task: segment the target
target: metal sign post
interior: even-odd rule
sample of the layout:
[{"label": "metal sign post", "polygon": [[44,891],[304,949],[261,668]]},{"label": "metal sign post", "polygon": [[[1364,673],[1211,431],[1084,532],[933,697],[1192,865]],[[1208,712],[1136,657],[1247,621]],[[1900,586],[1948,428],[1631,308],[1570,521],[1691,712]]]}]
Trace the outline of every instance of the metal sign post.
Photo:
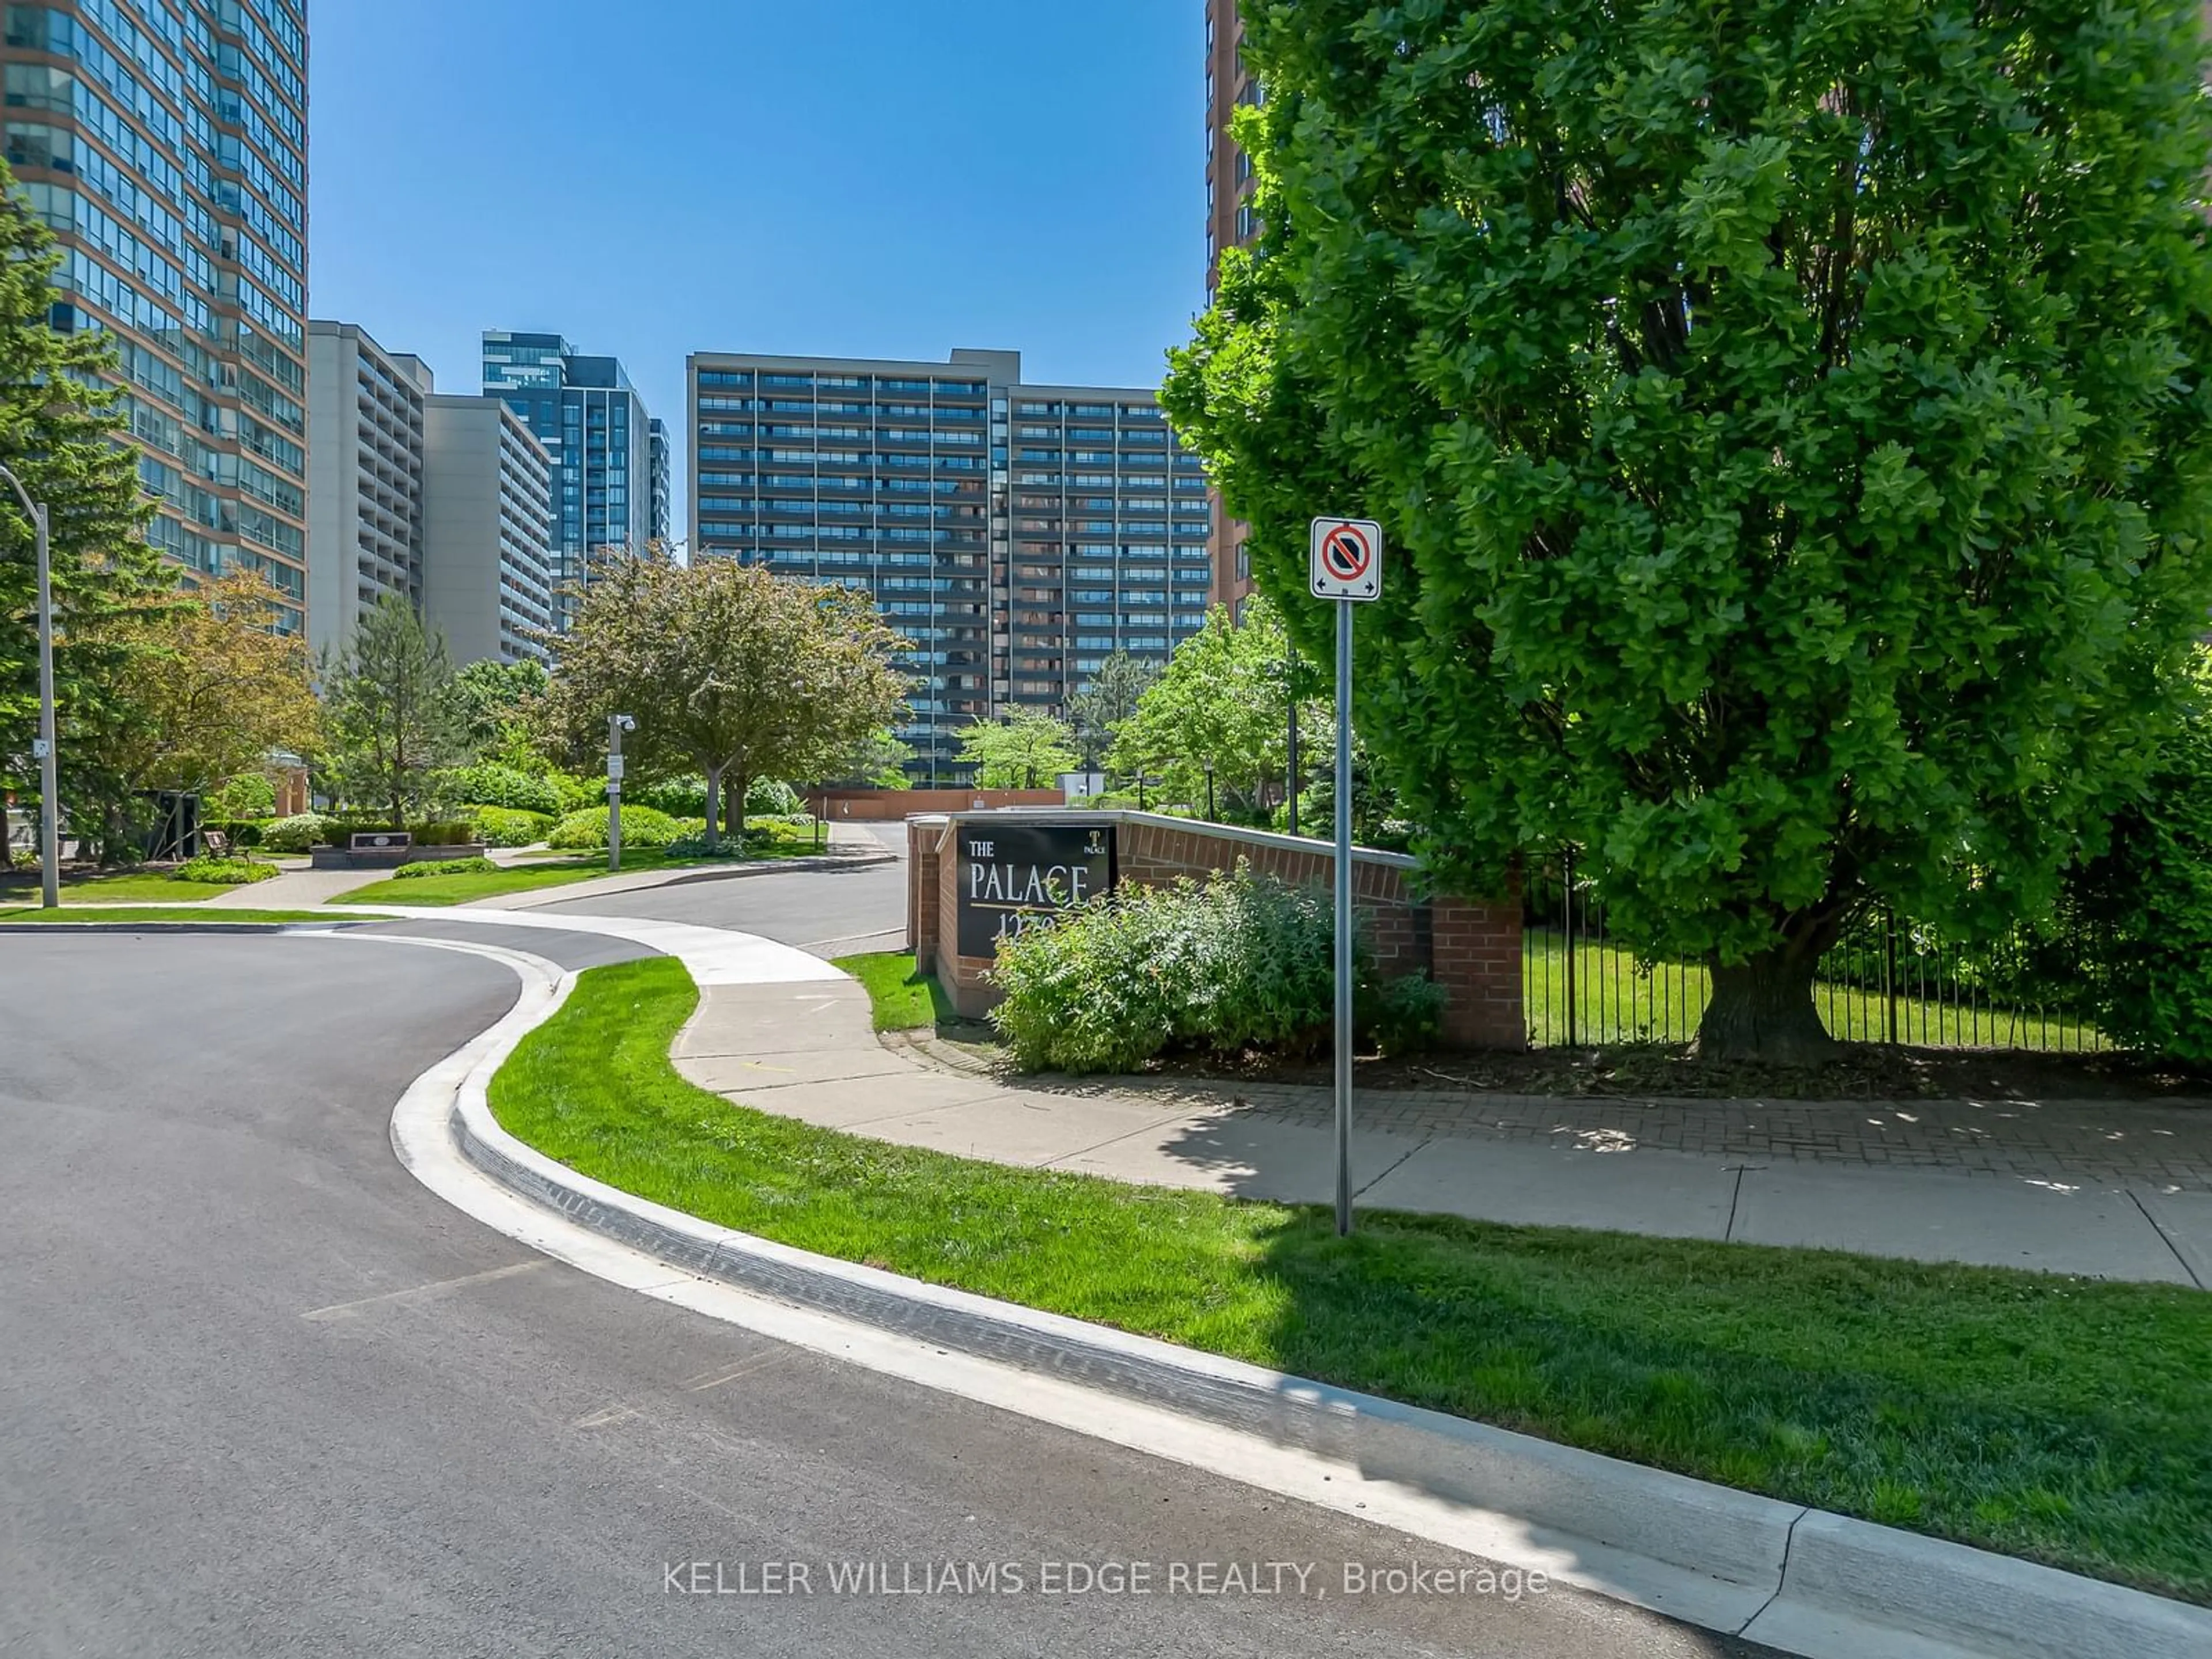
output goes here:
[{"label": "metal sign post", "polygon": [[1353,1037],[1353,923],[1352,897],[1352,704],[1353,608],[1379,596],[1382,538],[1380,526],[1369,520],[1316,517],[1310,526],[1310,589],[1315,597],[1336,601],[1336,706],[1334,905],[1334,1025],[1335,1219],[1338,1236],[1348,1237],[1352,1229],[1351,1144]]}]

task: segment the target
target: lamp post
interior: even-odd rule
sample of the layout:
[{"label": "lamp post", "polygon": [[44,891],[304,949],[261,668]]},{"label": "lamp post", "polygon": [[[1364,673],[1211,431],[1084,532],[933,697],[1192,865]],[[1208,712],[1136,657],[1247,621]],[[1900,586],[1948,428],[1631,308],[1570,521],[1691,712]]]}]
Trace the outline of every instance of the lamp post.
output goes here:
[{"label": "lamp post", "polygon": [[1274,671],[1280,680],[1285,695],[1287,727],[1286,787],[1287,833],[1295,836],[1299,832],[1299,798],[1301,777],[1298,707],[1303,662],[1292,647]]},{"label": "lamp post", "polygon": [[34,502],[13,470],[0,465],[0,473],[14,490],[33,523],[34,530],[40,708],[39,736],[34,744],[34,755],[40,763],[40,856],[43,908],[58,908],[58,763],[52,649],[52,611],[47,509],[43,503]]},{"label": "lamp post", "polygon": [[607,766],[608,786],[610,872],[618,872],[621,866],[621,842],[620,815],[623,761],[621,738],[624,732],[635,729],[634,718],[627,714],[617,714],[609,716],[609,747]]},{"label": "lamp post", "polygon": [[1202,763],[1206,788],[1206,818],[1209,823],[1215,821],[1214,769],[1213,762],[1210,758]]}]

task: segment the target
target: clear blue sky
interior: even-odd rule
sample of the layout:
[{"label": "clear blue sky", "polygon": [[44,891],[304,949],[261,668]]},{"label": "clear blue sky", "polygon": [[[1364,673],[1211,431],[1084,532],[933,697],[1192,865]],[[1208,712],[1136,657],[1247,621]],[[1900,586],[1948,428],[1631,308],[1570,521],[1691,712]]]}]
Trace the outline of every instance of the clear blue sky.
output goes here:
[{"label": "clear blue sky", "polygon": [[1166,347],[1183,338],[1204,295],[1202,4],[1195,0],[314,0],[311,21],[311,313],[362,324],[386,348],[422,356],[446,391],[474,392],[484,328],[559,330],[583,351],[620,356],[649,406],[675,433],[678,535],[689,457],[682,434],[684,358],[696,349],[941,358],[955,345],[1021,349],[1031,380],[1156,386]]}]

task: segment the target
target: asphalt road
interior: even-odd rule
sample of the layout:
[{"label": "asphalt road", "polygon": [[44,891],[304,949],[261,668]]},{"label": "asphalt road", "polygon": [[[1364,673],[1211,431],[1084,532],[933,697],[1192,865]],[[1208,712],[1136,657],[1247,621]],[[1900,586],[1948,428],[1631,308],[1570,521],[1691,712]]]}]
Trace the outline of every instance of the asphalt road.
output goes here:
[{"label": "asphalt road", "polygon": [[[550,915],[562,911],[690,922],[754,933],[829,957],[902,947],[905,927],[906,864],[901,861],[823,872],[778,872],[728,878],[698,880],[534,907]],[[888,849],[903,854],[905,829],[903,825],[867,827]]]},{"label": "asphalt road", "polygon": [[[26,1656],[625,1655],[1476,1655],[1654,1659],[1758,1651],[1571,1591],[1520,1600],[1343,1596],[1342,1562],[1468,1563],[1355,1522],[806,1353],[608,1285],[538,1256],[446,1206],[400,1169],[386,1139],[390,1106],[413,1076],[508,1006],[515,981],[483,958],[355,938],[120,936],[0,937],[0,1654]],[[1296,1562],[1330,1596],[1046,1592],[1042,1563],[1155,1563]],[[886,1562],[892,1577],[966,1561],[1020,1564],[1022,1594],[836,1595],[829,1563]],[[808,1564],[810,1595],[728,1595],[790,1561]],[[671,1563],[714,1563],[724,1595],[672,1592]]]}]

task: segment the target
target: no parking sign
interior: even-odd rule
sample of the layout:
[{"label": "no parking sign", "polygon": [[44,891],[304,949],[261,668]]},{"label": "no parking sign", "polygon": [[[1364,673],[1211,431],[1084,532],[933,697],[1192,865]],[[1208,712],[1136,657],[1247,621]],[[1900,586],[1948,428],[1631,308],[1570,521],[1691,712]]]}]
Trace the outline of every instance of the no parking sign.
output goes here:
[{"label": "no parking sign", "polygon": [[1376,521],[1349,519],[1316,518],[1310,525],[1310,590],[1316,598],[1359,602],[1372,601],[1379,593],[1382,532]]}]

